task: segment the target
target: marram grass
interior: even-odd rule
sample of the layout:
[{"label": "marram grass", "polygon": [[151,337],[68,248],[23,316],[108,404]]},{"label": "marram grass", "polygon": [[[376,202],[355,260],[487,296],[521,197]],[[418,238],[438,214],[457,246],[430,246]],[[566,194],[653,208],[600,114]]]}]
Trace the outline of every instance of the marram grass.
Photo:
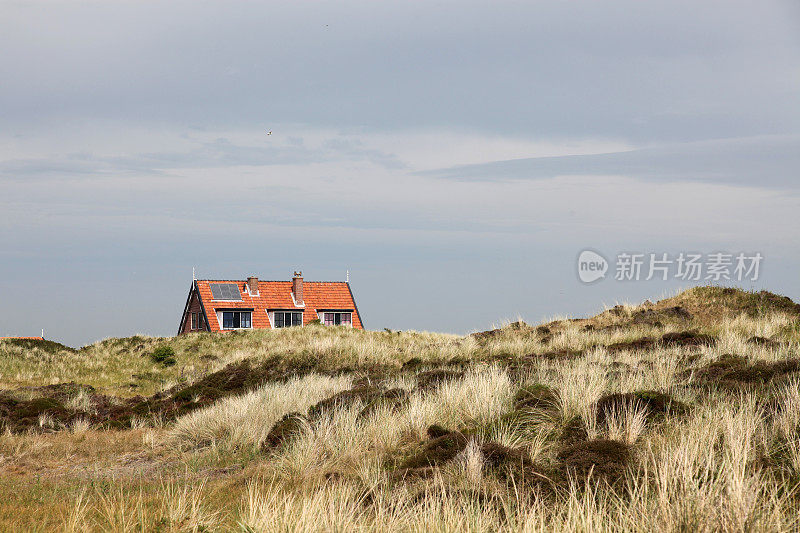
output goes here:
[{"label": "marram grass", "polygon": [[[800,531],[800,375],[790,363],[798,359],[798,316],[785,307],[759,307],[759,299],[736,293],[731,313],[698,313],[701,295],[716,301],[717,293],[692,292],[683,297],[694,318],[636,321],[649,306],[612,309],[589,321],[562,321],[546,325],[547,331],[510,324],[492,334],[465,337],[412,332],[359,332],[342,328],[311,328],[221,336],[199,335],[168,339],[142,337],[106,340],[74,352],[40,353],[17,346],[0,346],[3,387],[18,397],[36,392],[19,387],[76,381],[113,395],[149,394],[172,383],[188,382],[239,360],[266,361],[276,357],[311,368],[309,372],[266,383],[246,393],[225,398],[170,422],[147,419],[126,430],[102,430],[78,420],[74,425],[0,434],[0,531],[516,531]],[[288,413],[307,413],[312,405],[345,390],[377,391],[400,388],[403,401],[365,410],[364,400],[346,402],[316,418],[305,418],[291,438],[274,448],[264,445],[274,424]],[[432,467],[408,471],[402,464],[424,452],[434,438],[427,434],[432,426],[464,432],[466,447]],[[565,469],[566,451],[580,450],[580,442],[612,443],[625,452],[621,463],[608,466],[600,456],[588,473]],[[613,345],[684,331],[712,335],[714,343],[685,346],[657,342],[641,350]],[[536,385],[532,390],[554,391],[555,400],[520,408],[520,387]],[[169,368],[152,362],[146,354],[164,343],[175,349],[177,364]],[[619,403],[599,417],[597,400],[616,393],[644,399],[638,403]],[[512,454],[528,474],[515,477],[497,466],[497,451]],[[644,400],[659,394],[682,408],[651,412]],[[569,448],[564,439],[574,427],[581,428],[577,448]],[[93,401],[83,392],[68,400],[77,408]],[[446,378],[429,385],[431,372],[442,370]]]}]

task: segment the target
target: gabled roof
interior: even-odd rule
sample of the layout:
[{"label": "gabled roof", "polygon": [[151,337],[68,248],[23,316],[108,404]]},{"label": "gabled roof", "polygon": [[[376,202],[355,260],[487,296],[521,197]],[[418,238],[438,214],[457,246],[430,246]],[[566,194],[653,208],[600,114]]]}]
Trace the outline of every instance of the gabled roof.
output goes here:
[{"label": "gabled roof", "polygon": [[[271,328],[267,312],[275,310],[294,310],[303,311],[303,321],[304,325],[318,318],[316,310],[351,310],[353,327],[362,328],[361,319],[348,282],[303,281],[303,306],[297,306],[292,296],[292,281],[258,281],[258,294],[251,296],[247,289],[247,282],[243,280],[196,280],[196,286],[206,313],[210,331],[221,330],[215,311],[226,309],[253,309],[252,324],[253,328]],[[213,300],[211,285],[216,283],[229,283],[237,285],[242,301]]]}]

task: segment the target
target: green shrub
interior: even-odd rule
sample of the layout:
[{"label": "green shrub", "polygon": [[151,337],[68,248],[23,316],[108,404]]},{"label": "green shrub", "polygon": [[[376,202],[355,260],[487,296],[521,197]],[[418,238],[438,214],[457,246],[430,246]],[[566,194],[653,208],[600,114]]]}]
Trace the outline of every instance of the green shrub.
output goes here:
[{"label": "green shrub", "polygon": [[159,363],[165,366],[171,366],[175,365],[177,361],[176,361],[174,349],[170,346],[159,346],[150,354],[150,358],[156,363]]}]

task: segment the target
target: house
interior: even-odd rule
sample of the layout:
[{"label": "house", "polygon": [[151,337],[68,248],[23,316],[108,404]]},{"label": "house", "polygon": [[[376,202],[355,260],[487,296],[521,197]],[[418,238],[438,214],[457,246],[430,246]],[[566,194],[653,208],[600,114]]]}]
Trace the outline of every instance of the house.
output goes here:
[{"label": "house", "polygon": [[205,331],[214,332],[243,329],[265,329],[289,327],[302,327],[318,319],[322,325],[338,325],[363,329],[363,324],[351,290],[349,282],[304,281],[301,272],[295,272],[291,281],[262,281],[253,275],[245,280],[194,280],[191,286],[177,334]]}]

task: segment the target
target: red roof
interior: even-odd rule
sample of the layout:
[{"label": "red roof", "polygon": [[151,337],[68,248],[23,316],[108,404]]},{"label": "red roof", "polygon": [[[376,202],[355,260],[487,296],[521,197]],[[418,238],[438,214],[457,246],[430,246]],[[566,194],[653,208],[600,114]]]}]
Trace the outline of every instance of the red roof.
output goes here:
[{"label": "red roof", "polygon": [[44,338],[40,336],[2,336],[4,337],[0,337],[0,340],[10,339],[27,340],[44,340]]},{"label": "red roof", "polygon": [[[216,311],[235,309],[252,309],[252,328],[271,328],[268,312],[276,310],[294,310],[303,311],[303,325],[322,317],[317,315],[317,310],[336,310],[352,312],[352,327],[364,329],[348,282],[331,282],[303,281],[303,294],[304,306],[296,306],[292,294],[292,281],[258,281],[258,294],[251,296],[247,289],[247,282],[243,280],[197,280],[196,283],[203,307],[208,320],[208,325],[211,331],[221,331]],[[225,283],[236,284],[242,301],[222,301],[213,299],[210,285],[215,283]]]}]

